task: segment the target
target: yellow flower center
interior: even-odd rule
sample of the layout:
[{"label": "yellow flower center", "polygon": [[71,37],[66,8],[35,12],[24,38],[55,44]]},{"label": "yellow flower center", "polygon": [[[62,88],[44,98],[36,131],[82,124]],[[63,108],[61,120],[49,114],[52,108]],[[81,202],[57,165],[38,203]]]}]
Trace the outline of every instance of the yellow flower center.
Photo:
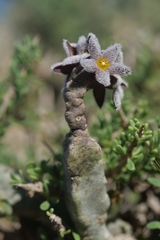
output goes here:
[{"label": "yellow flower center", "polygon": [[97,63],[98,68],[102,70],[107,70],[110,66],[110,62],[105,58],[102,57],[98,58],[96,63]]}]

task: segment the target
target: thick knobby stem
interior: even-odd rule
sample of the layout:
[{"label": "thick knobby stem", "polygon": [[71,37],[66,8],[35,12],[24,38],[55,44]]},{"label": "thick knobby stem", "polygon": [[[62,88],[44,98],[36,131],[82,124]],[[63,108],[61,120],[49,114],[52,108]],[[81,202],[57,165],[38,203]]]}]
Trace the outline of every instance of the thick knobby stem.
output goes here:
[{"label": "thick knobby stem", "polygon": [[78,232],[83,240],[111,240],[112,238],[106,226],[107,210],[110,204],[109,198],[106,192],[106,180],[104,174],[104,162],[102,159],[102,152],[100,147],[94,139],[90,138],[88,133],[85,112],[85,106],[83,100],[84,95],[90,87],[91,80],[89,79],[89,75],[85,72],[81,72],[78,76],[73,79],[73,77],[68,78],[64,87],[63,93],[66,106],[65,118],[70,128],[70,132],[67,134],[63,144],[63,149],[64,153],[63,162],[65,175],[66,191],[66,205]]}]

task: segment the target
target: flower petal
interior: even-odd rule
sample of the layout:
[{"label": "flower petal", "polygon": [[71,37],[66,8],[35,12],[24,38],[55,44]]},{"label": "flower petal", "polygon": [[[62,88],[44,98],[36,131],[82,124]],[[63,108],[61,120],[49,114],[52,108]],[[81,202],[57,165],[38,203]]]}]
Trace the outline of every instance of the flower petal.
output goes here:
[{"label": "flower petal", "polygon": [[109,47],[105,50],[103,52],[103,57],[107,58],[110,62],[115,62],[118,56],[121,51],[121,44],[116,43],[116,44],[113,45]]},{"label": "flower petal", "polygon": [[93,77],[92,80],[93,90],[93,94],[96,101],[96,102],[100,108],[102,107],[105,99],[105,89],[104,85],[103,85],[96,81],[95,77]]},{"label": "flower petal", "polygon": [[63,66],[62,62],[58,63],[57,63],[51,66],[51,71],[53,71],[55,73],[59,74],[63,74],[67,75],[71,74],[72,71],[74,67],[76,67],[77,64],[67,65],[68,66]]},{"label": "flower petal", "polygon": [[88,51],[91,57],[91,58],[96,59],[101,56],[101,48],[99,44],[99,42],[95,35],[91,33],[88,35]]},{"label": "flower petal", "polygon": [[112,100],[113,98],[114,105],[117,111],[119,110],[121,105],[121,101],[124,95],[123,88],[120,86],[118,87],[113,90],[113,95]]},{"label": "flower petal", "polygon": [[67,40],[63,39],[63,47],[68,57],[74,55],[76,55],[76,48],[77,44],[75,43],[71,43]]},{"label": "flower petal", "polygon": [[64,66],[67,65],[76,64],[80,62],[80,57],[81,59],[80,55],[73,55],[75,56],[71,56],[63,60],[63,62],[62,62]]},{"label": "flower petal", "polygon": [[106,87],[110,85],[110,78],[109,73],[110,72],[106,71],[97,70],[96,72],[96,76],[95,76],[97,81],[102,84]]},{"label": "flower petal", "polygon": [[118,54],[116,59],[115,60],[116,63],[123,63],[123,52],[121,50]]},{"label": "flower petal", "polygon": [[122,79],[121,86],[123,88],[124,88],[128,87],[128,83]]},{"label": "flower petal", "polygon": [[117,77],[114,76],[116,75],[110,75],[110,85],[105,88],[112,89],[113,89],[113,87],[117,82],[118,81]]},{"label": "flower petal", "polygon": [[86,53],[84,53],[80,55],[81,59],[85,59],[90,57],[90,54]]},{"label": "flower petal", "polygon": [[84,70],[90,73],[94,73],[95,72],[97,68],[96,65],[96,61],[93,59],[82,59],[80,62],[81,66],[85,69]]},{"label": "flower petal", "polygon": [[121,75],[130,75],[131,73],[131,68],[123,64],[117,63],[113,63],[109,69],[109,73],[112,75],[116,74]]},{"label": "flower petal", "polygon": [[81,53],[87,52],[87,40],[85,36],[80,36],[78,40],[77,46],[77,50],[78,54],[83,54]]},{"label": "flower petal", "polygon": [[116,87],[122,86],[123,88],[128,87],[128,83],[121,78],[120,76],[115,74],[115,75],[112,76],[114,77],[118,80],[114,83],[112,82],[113,83],[112,86],[114,88],[118,88]]}]

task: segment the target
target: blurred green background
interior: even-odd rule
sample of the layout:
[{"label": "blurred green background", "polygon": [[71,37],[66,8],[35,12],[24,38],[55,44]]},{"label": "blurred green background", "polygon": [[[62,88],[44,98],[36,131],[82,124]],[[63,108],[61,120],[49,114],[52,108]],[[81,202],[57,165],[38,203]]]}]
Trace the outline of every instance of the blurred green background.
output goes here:
[{"label": "blurred green background", "polygon": [[[98,38],[103,50],[113,43],[121,43],[124,51],[124,63],[132,68],[133,74],[125,79],[129,84],[129,88],[125,90],[124,102],[128,100],[133,108],[143,100],[142,108],[146,110],[146,120],[152,118],[159,119],[160,109],[160,23],[160,13],[159,15],[160,4],[159,0],[82,0],[78,1],[72,0],[0,0],[0,163],[17,169],[21,168],[24,170],[26,162],[31,160],[37,161],[53,159],[53,152],[61,154],[61,144],[65,135],[69,130],[68,126],[64,119],[64,105],[61,92],[64,80],[64,76],[55,75],[50,72],[50,66],[55,63],[63,60],[66,56],[62,46],[62,40],[67,39],[71,42],[77,42],[79,36],[83,35],[87,36],[89,32],[93,32]],[[93,123],[96,119],[96,114],[100,112],[93,98],[92,93],[87,93],[85,100],[87,107],[87,115],[89,128],[93,127]],[[111,93],[107,91],[106,101],[111,101]],[[26,35],[33,37],[33,42],[26,38]],[[16,87],[16,92],[12,92],[11,86]],[[106,116],[109,110],[109,108],[106,108]],[[24,46],[18,45],[22,42]],[[22,55],[19,54],[20,47]],[[37,44],[41,47],[37,48]]]}]

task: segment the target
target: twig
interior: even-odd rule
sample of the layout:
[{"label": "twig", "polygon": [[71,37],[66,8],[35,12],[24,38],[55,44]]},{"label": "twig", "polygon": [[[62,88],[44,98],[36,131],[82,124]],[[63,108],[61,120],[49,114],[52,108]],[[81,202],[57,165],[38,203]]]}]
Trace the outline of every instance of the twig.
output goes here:
[{"label": "twig", "polygon": [[18,188],[24,189],[27,193],[30,198],[32,198],[36,192],[39,193],[43,193],[43,183],[39,181],[34,183],[20,184],[14,184],[12,185]]},{"label": "twig", "polygon": [[66,230],[63,224],[62,223],[62,219],[58,216],[54,214],[51,214],[49,217],[50,222],[52,223],[53,229],[59,233],[61,232],[65,232]]},{"label": "twig", "polygon": [[54,157],[55,155],[55,153],[51,147],[46,140],[41,141],[43,142],[43,143],[48,149],[52,154]]}]

